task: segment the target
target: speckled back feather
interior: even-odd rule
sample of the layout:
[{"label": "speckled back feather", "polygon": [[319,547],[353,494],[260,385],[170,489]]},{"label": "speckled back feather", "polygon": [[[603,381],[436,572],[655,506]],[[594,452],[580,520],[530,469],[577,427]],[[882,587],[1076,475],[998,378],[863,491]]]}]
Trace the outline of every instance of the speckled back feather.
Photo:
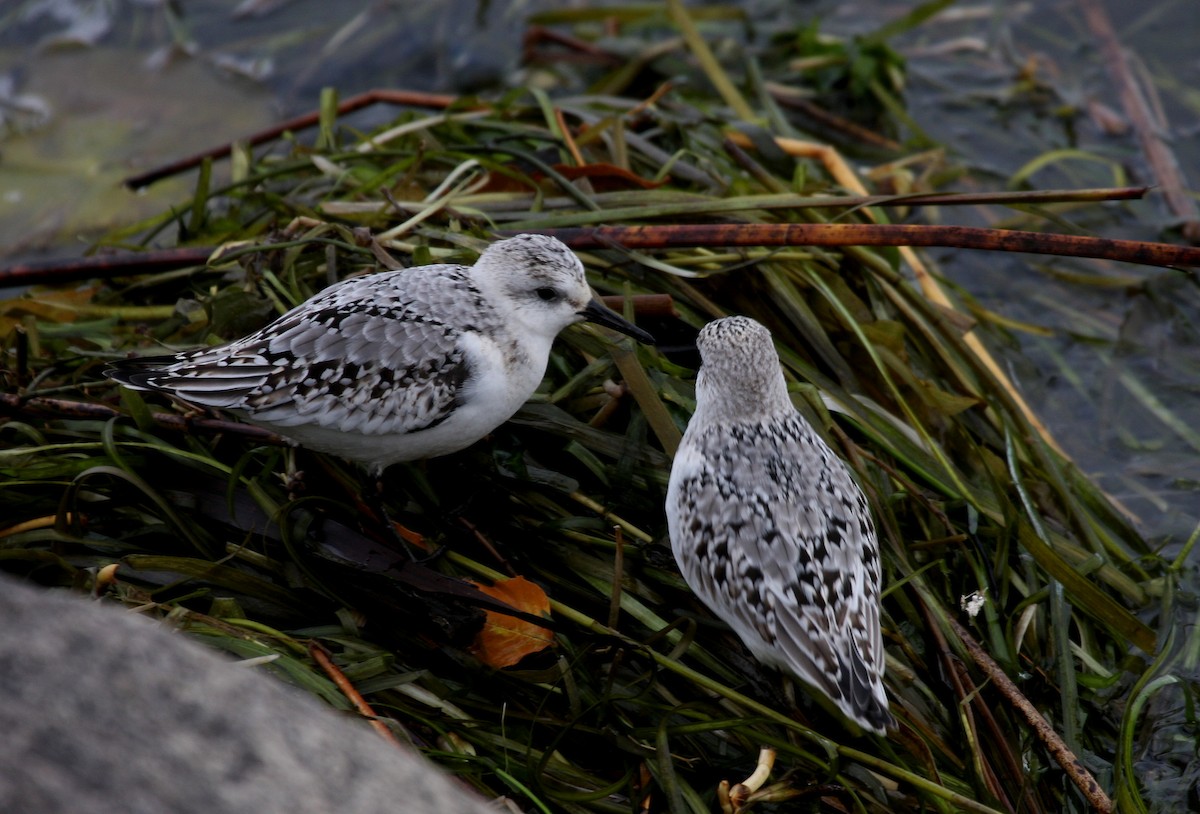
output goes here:
[{"label": "speckled back feather", "polygon": [[878,548],[866,501],[848,469],[792,406],[769,332],[752,319],[736,317],[712,322],[702,330],[698,342],[703,362],[697,384],[697,408],[674,460],[667,497],[667,516],[672,546],[683,575],[698,597],[732,628],[761,662],[782,667],[825,695],[847,718],[881,735],[892,722],[882,681],[884,658],[879,611],[880,572]]},{"label": "speckled back feather", "polygon": [[[131,386],[167,392],[191,404],[228,410],[260,423],[282,428],[309,425],[369,435],[412,432],[434,426],[449,416],[468,371],[459,339],[467,331],[496,330],[500,319],[470,280],[467,266],[444,265],[380,273],[348,280],[332,286],[255,333],[227,345],[182,353],[172,357],[145,357],[117,362],[112,377]],[[448,312],[470,314],[471,320],[450,325],[441,314]]]}]

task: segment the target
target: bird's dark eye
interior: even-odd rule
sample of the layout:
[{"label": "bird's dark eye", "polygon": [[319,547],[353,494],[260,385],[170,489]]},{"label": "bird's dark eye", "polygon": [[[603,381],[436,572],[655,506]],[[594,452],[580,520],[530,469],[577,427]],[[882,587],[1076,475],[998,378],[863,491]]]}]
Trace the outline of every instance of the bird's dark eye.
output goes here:
[{"label": "bird's dark eye", "polygon": [[535,290],[535,292],[540,299],[547,302],[555,300],[558,298],[558,293],[554,288],[548,287],[540,287]]}]

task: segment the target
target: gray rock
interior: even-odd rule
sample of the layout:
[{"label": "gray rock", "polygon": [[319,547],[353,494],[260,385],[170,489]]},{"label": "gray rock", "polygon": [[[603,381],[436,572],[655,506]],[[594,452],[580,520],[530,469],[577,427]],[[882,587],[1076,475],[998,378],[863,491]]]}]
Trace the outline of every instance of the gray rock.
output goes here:
[{"label": "gray rock", "polygon": [[421,756],[395,749],[367,727],[250,668],[242,667],[153,621],[62,592],[36,588],[0,574],[0,811],[10,814],[243,814],[297,814],[335,812],[403,812],[407,814],[477,814],[491,809],[453,782]]}]

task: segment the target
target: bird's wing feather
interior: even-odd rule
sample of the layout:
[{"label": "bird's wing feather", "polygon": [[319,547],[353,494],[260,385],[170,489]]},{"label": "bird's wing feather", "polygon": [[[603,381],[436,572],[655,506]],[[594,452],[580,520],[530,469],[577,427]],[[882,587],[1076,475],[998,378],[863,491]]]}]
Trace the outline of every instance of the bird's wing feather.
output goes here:
[{"label": "bird's wing feather", "polygon": [[[195,404],[232,410],[255,421],[281,428],[305,424],[364,434],[399,434],[436,426],[453,411],[468,373],[468,361],[459,342],[462,333],[478,328],[469,322],[454,326],[433,316],[442,299],[478,297],[459,266],[445,266],[415,271],[401,271],[356,278],[330,288],[259,331],[228,345],[162,357],[125,360],[116,364],[109,376],[135,387],[166,392]],[[437,284],[432,277],[451,277]]]},{"label": "bird's wing feather", "polygon": [[844,710],[873,708],[873,684],[884,668],[878,605],[879,566],[877,544],[865,500],[846,467],[797,414],[770,424],[710,425],[683,443],[677,463],[683,462],[677,479],[673,471],[670,508],[673,544],[685,577],[703,601],[722,615],[760,660],[782,666],[824,692]]}]

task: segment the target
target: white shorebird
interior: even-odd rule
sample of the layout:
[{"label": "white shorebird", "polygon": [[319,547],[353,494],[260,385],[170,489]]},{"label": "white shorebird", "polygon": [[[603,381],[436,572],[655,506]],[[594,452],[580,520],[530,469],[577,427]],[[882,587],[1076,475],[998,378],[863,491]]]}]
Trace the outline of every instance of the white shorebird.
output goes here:
[{"label": "white shorebird", "polygon": [[733,317],[706,324],[696,341],[703,361],[697,380],[697,406],[674,459],[668,488],[666,510],[672,548],[686,581],[698,597],[735,631],[759,661],[784,669],[825,695],[846,718],[879,735],[894,724],[883,685],[884,657],[879,608],[880,579],[879,550],[865,498],[845,465],[793,407],[769,330],[747,317]]},{"label": "white shorebird", "polygon": [[164,392],[191,404],[225,410],[310,448],[361,463],[375,476],[392,463],[449,454],[469,446],[509,419],[532,394],[544,376],[553,339],[567,326],[585,320],[612,328],[648,344],[654,339],[593,299],[579,258],[558,239],[529,233],[491,244],[473,266],[439,264],[358,277],[333,285],[256,332],[226,345],[169,355],[115,361],[105,375],[131,388]]}]

